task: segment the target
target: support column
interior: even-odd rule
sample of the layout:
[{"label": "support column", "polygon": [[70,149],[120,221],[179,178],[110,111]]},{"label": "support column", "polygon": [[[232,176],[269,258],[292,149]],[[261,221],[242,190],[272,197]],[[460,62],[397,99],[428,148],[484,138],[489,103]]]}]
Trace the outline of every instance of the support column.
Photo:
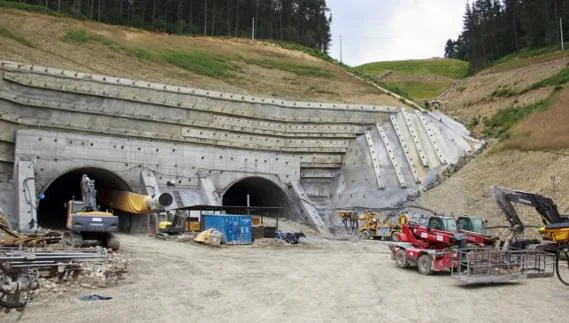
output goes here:
[{"label": "support column", "polygon": [[17,164],[16,189],[17,187],[17,207],[18,227],[20,231],[32,231],[37,229],[38,227],[36,211],[38,202],[36,198],[34,164],[30,161],[19,160]]}]

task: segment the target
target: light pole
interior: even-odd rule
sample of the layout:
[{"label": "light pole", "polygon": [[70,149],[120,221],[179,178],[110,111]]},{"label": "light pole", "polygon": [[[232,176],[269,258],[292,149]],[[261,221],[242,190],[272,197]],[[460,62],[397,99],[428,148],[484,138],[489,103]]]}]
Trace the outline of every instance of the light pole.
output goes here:
[{"label": "light pole", "polygon": [[339,36],[340,42],[340,62],[343,63],[342,54],[342,35]]}]

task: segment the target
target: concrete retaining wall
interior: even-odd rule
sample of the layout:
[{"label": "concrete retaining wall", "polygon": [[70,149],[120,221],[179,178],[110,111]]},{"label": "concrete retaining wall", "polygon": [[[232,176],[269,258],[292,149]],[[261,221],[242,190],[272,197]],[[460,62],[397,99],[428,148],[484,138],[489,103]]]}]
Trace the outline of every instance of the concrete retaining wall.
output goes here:
[{"label": "concrete retaining wall", "polygon": [[[0,61],[0,125],[4,131],[0,135],[0,180],[4,188],[0,205],[23,230],[29,220],[15,204],[10,202],[8,191],[23,180],[13,171],[20,162],[32,162],[36,191],[41,192],[55,179],[70,170],[85,167],[95,167],[119,174],[136,192],[147,193],[141,172],[152,173],[160,190],[176,190],[180,206],[200,204],[220,204],[223,193],[233,183],[251,176],[259,176],[269,180],[286,193],[291,205],[290,217],[304,221],[323,231],[338,224],[334,209],[354,207],[379,208],[402,203],[428,185],[440,172],[459,161],[463,156],[475,153],[483,143],[469,137],[464,127],[443,115],[399,107],[291,101],[179,87]],[[15,184],[5,184],[12,179]]]}]

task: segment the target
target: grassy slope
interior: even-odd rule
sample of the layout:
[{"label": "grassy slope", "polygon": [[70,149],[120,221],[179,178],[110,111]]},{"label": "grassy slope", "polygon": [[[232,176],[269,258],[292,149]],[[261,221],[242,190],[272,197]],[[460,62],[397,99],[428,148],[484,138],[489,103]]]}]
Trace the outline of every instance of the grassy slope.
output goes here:
[{"label": "grassy slope", "polygon": [[178,36],[154,33],[126,27],[108,25],[64,17],[4,8],[0,7],[0,59],[116,76],[241,93],[248,93],[305,100],[339,101],[389,105],[401,105],[399,101],[382,93],[373,87],[346,74],[344,69],[338,65],[302,51],[284,48],[279,45],[261,42],[252,43],[244,39]]},{"label": "grassy slope", "polygon": [[[506,220],[493,199],[488,189],[493,185],[539,193],[552,198],[559,207],[561,213],[565,214],[569,213],[569,157],[569,93],[566,60],[562,60],[564,53],[546,50],[526,51],[502,59],[487,69],[457,85],[465,90],[459,91],[447,101],[447,113],[457,111],[476,110],[481,111],[489,107],[493,115],[484,122],[480,120],[480,127],[484,127],[499,142],[440,185],[422,196],[420,202],[424,206],[457,214],[475,214],[485,216],[491,225],[507,225]],[[489,82],[501,83],[502,88],[516,88],[514,96],[510,98],[490,96],[491,90],[482,93],[490,102],[477,102],[457,108],[454,104],[471,91],[479,91],[483,84]],[[540,218],[532,208],[517,207],[517,211],[526,225],[541,225]],[[522,78],[542,73],[544,75],[527,82],[521,82],[524,86],[516,86],[515,82]],[[539,237],[535,229],[527,227],[526,234],[530,237]],[[491,231],[505,238],[505,230]],[[544,98],[536,93],[550,88]],[[553,175],[556,180],[554,186],[551,179]],[[525,89],[529,89],[526,93],[520,95]],[[510,76],[517,73],[517,77]]]},{"label": "grassy slope", "polygon": [[435,97],[445,90],[454,80],[466,77],[468,70],[468,63],[458,60],[436,59],[426,59],[424,60],[388,61],[365,64],[357,67],[356,69],[373,77],[380,76],[386,73],[390,72],[382,81],[390,88],[398,90],[416,100],[429,99]]},{"label": "grassy slope", "polygon": [[556,59],[561,58],[566,56],[566,53],[552,48],[547,47],[545,48],[541,48],[529,50],[525,49],[519,51],[503,57],[495,62],[489,67],[480,72],[482,73],[505,72],[516,68],[525,67],[534,64],[545,62]]},{"label": "grassy slope", "polygon": [[[508,106],[496,111],[494,115],[482,122],[486,135],[497,138],[501,141],[498,150],[507,150],[511,149],[524,150],[557,150],[569,148],[569,139],[566,135],[569,128],[569,112],[567,108],[569,101],[569,89],[566,85],[569,81],[569,65],[549,77],[537,81],[517,91],[504,88],[499,89],[491,95],[495,96],[518,97],[539,89],[548,88],[553,89],[546,98],[531,104],[516,106]],[[553,51],[547,48],[528,51],[524,50],[505,57],[479,74],[496,73],[503,73],[521,68],[532,68],[541,63],[545,63],[565,57],[565,53],[560,51]]]}]

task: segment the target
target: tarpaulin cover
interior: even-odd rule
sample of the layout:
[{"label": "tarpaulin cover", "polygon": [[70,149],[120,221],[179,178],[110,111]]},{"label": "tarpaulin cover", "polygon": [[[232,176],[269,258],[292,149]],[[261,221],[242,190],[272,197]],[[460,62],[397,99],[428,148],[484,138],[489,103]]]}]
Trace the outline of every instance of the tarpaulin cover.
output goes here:
[{"label": "tarpaulin cover", "polygon": [[134,214],[141,214],[149,212],[150,210],[147,206],[146,201],[148,197],[147,195],[142,195],[126,191],[120,191],[113,190],[109,191],[102,191],[99,195],[101,204],[105,206],[110,208],[115,209]]}]

